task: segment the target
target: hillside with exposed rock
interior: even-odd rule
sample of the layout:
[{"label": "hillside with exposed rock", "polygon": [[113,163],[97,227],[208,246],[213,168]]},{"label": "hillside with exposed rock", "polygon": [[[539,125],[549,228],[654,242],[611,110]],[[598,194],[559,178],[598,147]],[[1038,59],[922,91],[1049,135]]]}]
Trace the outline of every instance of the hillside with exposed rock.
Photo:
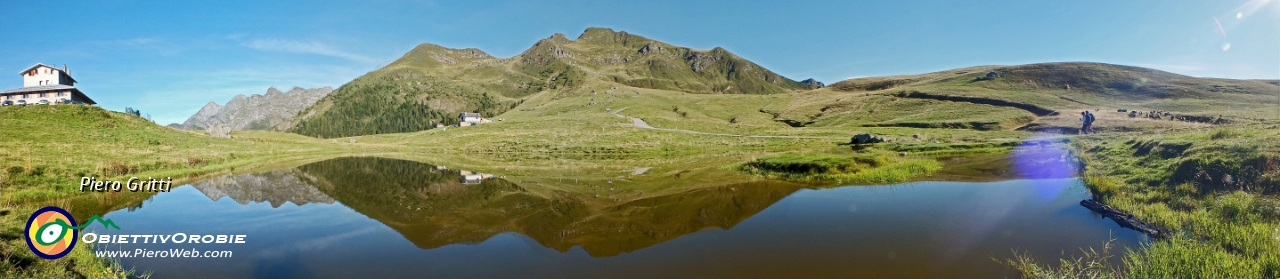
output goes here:
[{"label": "hillside with exposed rock", "polygon": [[329,137],[421,131],[442,124],[455,124],[459,112],[477,112],[486,117],[495,116],[513,108],[532,95],[544,92],[581,94],[587,84],[606,84],[704,94],[773,94],[820,88],[822,84],[816,81],[799,82],[777,74],[719,47],[708,50],[698,50],[673,45],[631,34],[604,28],[590,28],[574,40],[558,33],[539,41],[522,53],[510,58],[497,58],[477,49],[452,49],[432,44],[421,44],[387,66],[353,80],[299,115],[289,131],[310,136]]}]

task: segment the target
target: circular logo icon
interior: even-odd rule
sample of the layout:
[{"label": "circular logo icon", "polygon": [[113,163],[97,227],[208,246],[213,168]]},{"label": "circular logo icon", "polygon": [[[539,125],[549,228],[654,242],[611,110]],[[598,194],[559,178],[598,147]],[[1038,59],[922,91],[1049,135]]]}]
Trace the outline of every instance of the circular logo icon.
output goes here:
[{"label": "circular logo icon", "polygon": [[78,237],[78,232],[72,228],[78,225],[73,217],[66,211],[58,207],[48,206],[34,212],[29,219],[25,228],[24,235],[30,250],[40,257],[47,259],[58,259],[68,254],[74,246]]}]

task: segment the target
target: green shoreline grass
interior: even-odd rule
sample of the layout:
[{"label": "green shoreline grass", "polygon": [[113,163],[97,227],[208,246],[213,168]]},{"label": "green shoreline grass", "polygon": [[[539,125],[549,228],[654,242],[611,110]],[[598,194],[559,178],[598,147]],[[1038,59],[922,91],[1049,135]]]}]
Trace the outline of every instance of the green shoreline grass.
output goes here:
[{"label": "green shoreline grass", "polygon": [[88,245],[77,245],[68,256],[57,260],[43,260],[29,252],[21,233],[30,213],[41,207],[52,205],[68,209],[76,219],[109,212],[146,199],[156,193],[81,193],[78,188],[81,177],[96,177],[100,180],[124,181],[131,177],[172,177],[177,185],[237,168],[254,167],[289,161],[312,160],[395,148],[376,145],[341,143],[273,132],[236,132],[233,139],[212,138],[196,132],[180,131],[157,125],[139,117],[88,106],[27,106],[0,108],[0,144],[11,148],[0,149],[0,278],[125,278],[146,274],[122,269],[110,259],[96,258]]},{"label": "green shoreline grass", "polygon": [[1095,198],[1173,233],[1171,239],[1157,241],[1141,249],[1128,251],[1118,258],[1125,264],[1123,269],[1104,269],[1108,256],[1096,254],[1070,259],[1062,259],[1057,267],[1020,255],[1008,262],[1022,271],[1022,278],[1073,278],[1086,274],[1096,274],[1094,278],[1280,278],[1280,199],[1276,196],[1280,189],[1280,126],[1272,124],[1249,124],[1217,128],[1079,137],[1072,146],[1087,164],[1083,177]]},{"label": "green shoreline grass", "polygon": [[803,181],[825,181],[846,184],[877,184],[906,182],[918,177],[929,175],[943,167],[941,163],[933,159],[916,157],[908,158],[899,158],[887,152],[882,151],[851,155],[840,155],[820,153],[791,153],[765,157],[733,166],[735,170],[767,178]]}]

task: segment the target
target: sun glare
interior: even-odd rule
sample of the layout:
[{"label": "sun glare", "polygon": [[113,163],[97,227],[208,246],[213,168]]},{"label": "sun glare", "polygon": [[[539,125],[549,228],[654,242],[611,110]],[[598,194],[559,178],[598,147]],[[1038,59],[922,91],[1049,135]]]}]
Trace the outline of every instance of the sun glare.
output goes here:
[{"label": "sun glare", "polygon": [[[1242,18],[1248,15],[1251,15],[1258,11],[1271,2],[1271,0],[1250,0],[1236,9],[1242,11],[1237,13],[1237,18]],[[1280,12],[1280,7],[1275,10]]]}]

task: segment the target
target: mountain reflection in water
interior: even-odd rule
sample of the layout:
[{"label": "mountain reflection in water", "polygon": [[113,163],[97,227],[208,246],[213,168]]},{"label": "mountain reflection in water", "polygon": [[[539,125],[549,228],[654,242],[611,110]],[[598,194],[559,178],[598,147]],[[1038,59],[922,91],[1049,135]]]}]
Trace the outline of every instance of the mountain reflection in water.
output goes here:
[{"label": "mountain reflection in water", "polygon": [[[250,241],[238,245],[165,243],[102,245],[95,249],[169,249],[234,250],[235,256],[224,258],[120,258],[122,266],[153,272],[157,278],[300,277],[351,278],[377,277],[518,278],[682,277],[785,278],[996,278],[1017,276],[1007,267],[995,261],[1025,250],[1038,259],[1055,259],[1115,239],[1116,250],[1138,246],[1146,238],[1078,205],[1089,196],[1079,179],[1005,180],[994,182],[921,182],[890,185],[823,188],[715,171],[664,169],[637,174],[626,166],[605,171],[563,170],[485,175],[478,182],[464,177],[478,173],[398,159],[358,157],[333,159],[266,173],[220,177],[152,196],[145,204],[104,214],[121,226],[121,231],[92,227],[85,231],[101,234],[245,234]],[[962,178],[987,179],[968,171],[949,174]],[[986,159],[969,169],[987,171]]]},{"label": "mountain reflection in water", "polygon": [[504,232],[514,232],[530,237],[543,246],[564,252],[578,245],[593,256],[605,257],[633,251],[708,228],[728,229],[802,187],[798,184],[773,181],[748,182],[693,190],[673,195],[644,198],[623,203],[603,206],[588,202],[590,195],[558,191],[548,196],[532,193],[516,184],[492,175],[448,168],[413,161],[372,157],[346,157],[308,164],[293,169],[220,177],[191,185],[214,201],[227,196],[241,204],[266,201],[276,208],[286,201],[297,204],[338,202],[395,230],[419,248],[430,249],[457,243],[478,243]]},{"label": "mountain reflection in water", "polygon": [[274,209],[279,207],[287,201],[297,205],[312,203],[332,204],[334,200],[311,185],[313,178],[295,169],[288,169],[255,174],[235,175],[228,175],[190,184],[215,202],[224,197],[228,197],[240,204],[247,204],[251,202],[269,202]]}]

